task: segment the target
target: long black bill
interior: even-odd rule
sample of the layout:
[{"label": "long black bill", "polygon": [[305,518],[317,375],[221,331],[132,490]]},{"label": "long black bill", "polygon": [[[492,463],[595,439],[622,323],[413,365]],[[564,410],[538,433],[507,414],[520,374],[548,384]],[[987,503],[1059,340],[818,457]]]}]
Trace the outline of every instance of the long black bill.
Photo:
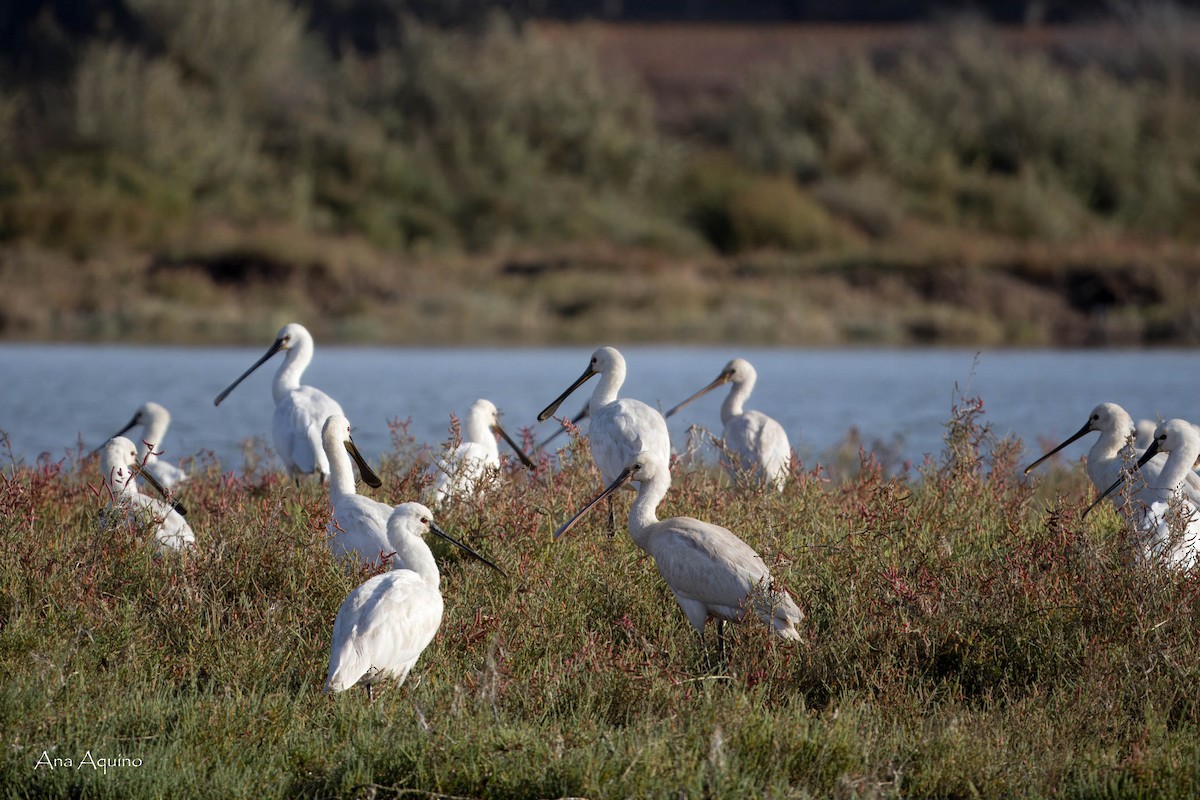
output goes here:
[{"label": "long black bill", "polygon": [[344,445],[359,469],[361,477],[364,483],[373,488],[378,488],[382,485],[382,481],[372,469],[358,450],[352,440],[345,440]]},{"label": "long black bill", "polygon": [[1069,438],[1025,468],[1024,474],[1027,474],[1037,466],[1075,441],[1093,430],[1090,419],[1082,428]]},{"label": "long black bill", "polygon": [[[536,449],[543,449],[552,441],[568,429],[564,424],[559,429],[549,436],[538,445]],[[590,404],[585,404],[582,410],[571,420],[571,424],[577,426],[579,422],[588,417],[590,412]]]},{"label": "long black bill", "polygon": [[122,435],[134,427],[138,424],[138,417],[136,414],[131,420],[131,421],[102,444],[89,453],[89,458],[96,455],[108,444],[106,443],[112,439]]},{"label": "long black bill", "polygon": [[664,414],[664,418],[669,418],[685,406],[693,401],[728,382],[732,378],[732,373],[723,371],[714,381],[685,400],[681,402]]},{"label": "long black bill", "polygon": [[280,338],[275,341],[265,354],[231,384],[215,398],[214,405],[218,406],[241,382],[282,348],[284,339]]},{"label": "long black bill", "polygon": [[589,365],[585,372],[554,401],[548,406],[538,415],[537,420],[542,422],[549,418],[569,395],[590,378],[598,373]]},{"label": "long black bill", "polygon": [[1137,462],[1134,469],[1120,477],[1094,500],[1084,511],[1080,518],[1084,517],[1106,498],[1120,487],[1132,476],[1132,472],[1140,470],[1142,466],[1159,453],[1159,445],[1158,440],[1154,440]]},{"label": "long black bill", "polygon": [[553,540],[556,541],[565,534],[588,512],[595,506],[631,480],[636,466],[632,465],[624,470],[611,484],[582,508],[569,520],[557,529],[553,535]]},{"label": "long black bill", "polygon": [[491,428],[499,434],[504,441],[512,448],[522,462],[529,470],[536,470],[536,465],[525,453],[522,449],[506,432],[499,424],[495,424]]},{"label": "long black bill", "polygon": [[145,467],[135,465],[134,468],[137,474],[144,478],[163,498],[173,509],[182,516],[186,516],[187,512],[186,507],[181,503],[173,499],[166,490]]},{"label": "long black bill", "polygon": [[443,539],[458,547],[497,572],[502,575],[507,575],[504,571],[489,560],[467,545],[451,536],[442,530],[436,525],[431,522],[429,526],[431,531]]}]

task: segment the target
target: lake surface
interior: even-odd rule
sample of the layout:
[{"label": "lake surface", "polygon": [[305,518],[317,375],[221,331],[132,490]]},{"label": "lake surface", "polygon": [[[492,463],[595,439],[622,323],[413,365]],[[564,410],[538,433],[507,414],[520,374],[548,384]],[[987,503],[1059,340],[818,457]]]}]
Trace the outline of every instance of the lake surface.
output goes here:
[{"label": "lake surface", "polygon": [[[865,441],[896,442],[902,456],[919,463],[925,453],[939,454],[952,403],[964,394],[983,398],[986,420],[999,435],[1020,435],[1032,457],[1041,437],[1059,441],[1079,429],[1096,403],[1110,401],[1124,406],[1134,418],[1200,418],[1200,354],[1189,351],[819,350],[739,348],[627,347],[628,378],[620,394],[667,409],[709,383],[732,356],[746,357],[758,369],[758,384],[747,406],[776,417],[807,464],[824,455],[856,427]],[[141,403],[153,399],[170,409],[173,420],[162,447],[169,462],[210,450],[227,470],[243,467],[242,442],[254,436],[271,443],[271,382],[283,356],[278,354],[243,383],[217,408],[212,399],[267,350],[260,348],[173,348],[35,345],[0,345],[0,430],[8,435],[15,458],[31,463],[43,452],[56,461],[82,445],[93,449],[127,423]],[[320,347],[303,380],[339,400],[353,424],[356,444],[372,462],[391,448],[388,420],[411,418],[410,434],[434,447],[448,439],[450,413],[461,416],[478,396],[495,402],[511,435],[528,426],[539,441],[557,429],[554,420],[538,424],[535,415],[580,375],[588,363],[591,349],[393,349],[358,347]],[[720,434],[719,407],[727,390],[724,386],[692,404],[669,421],[674,445],[682,450],[687,426],[694,421]],[[573,416],[583,407],[597,379],[593,379],[565,402],[559,412]],[[1063,455],[1076,459],[1091,442],[1079,442]]]}]

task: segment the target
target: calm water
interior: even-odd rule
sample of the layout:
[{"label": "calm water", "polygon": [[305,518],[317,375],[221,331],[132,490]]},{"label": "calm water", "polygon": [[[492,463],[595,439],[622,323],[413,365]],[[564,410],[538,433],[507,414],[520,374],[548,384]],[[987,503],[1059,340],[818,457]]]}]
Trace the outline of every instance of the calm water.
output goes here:
[{"label": "calm water", "polygon": [[[957,386],[985,401],[986,417],[998,434],[1018,434],[1032,451],[1041,436],[1058,440],[1080,428],[1092,406],[1105,400],[1121,404],[1135,417],[1200,419],[1197,373],[1200,357],[1191,351],[1153,351],[793,350],[776,349],[623,347],[630,373],[621,393],[667,409],[711,381],[731,356],[749,358],[759,373],[758,385],[748,405],[779,419],[805,461],[821,456],[856,427],[865,440],[898,441],[903,456],[918,461],[927,453],[938,453]],[[0,429],[8,434],[15,457],[31,462],[43,452],[60,459],[77,445],[94,448],[125,424],[144,400],[155,400],[170,409],[173,418],[164,445],[168,461],[210,450],[228,470],[242,467],[241,442],[255,435],[270,443],[272,404],[269,384],[283,356],[278,356],[245,381],[218,409],[212,399],[266,350],[262,348],[170,348],[0,345]],[[372,461],[391,448],[387,420],[409,418],[416,441],[436,445],[446,440],[450,413],[462,416],[477,396],[497,403],[510,434],[531,426],[538,441],[555,430],[555,422],[536,424],[536,414],[578,376],[587,364],[591,349],[396,349],[319,347],[304,380],[336,397],[355,426],[355,442]],[[687,407],[669,422],[674,443],[681,448],[686,427],[694,421],[718,432],[722,388]],[[595,378],[565,402],[560,412],[574,415],[589,397]],[[1066,454],[1072,458],[1087,451],[1083,442]]]}]

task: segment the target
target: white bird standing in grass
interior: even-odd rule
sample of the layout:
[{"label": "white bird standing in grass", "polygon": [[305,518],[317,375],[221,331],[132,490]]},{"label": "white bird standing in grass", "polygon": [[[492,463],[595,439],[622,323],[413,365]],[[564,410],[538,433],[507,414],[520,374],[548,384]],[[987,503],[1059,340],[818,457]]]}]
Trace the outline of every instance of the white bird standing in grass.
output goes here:
[{"label": "white bird standing in grass", "polygon": [[[1138,493],[1148,499],[1148,504],[1138,525],[1139,529],[1149,535],[1140,549],[1148,560],[1161,560],[1172,566],[1185,569],[1194,565],[1200,552],[1200,514],[1194,501],[1188,497],[1186,490],[1189,479],[1194,478],[1193,465],[1200,456],[1200,434],[1192,424],[1182,419],[1171,419],[1156,428],[1152,442],[1137,463],[1134,471],[1141,471],[1162,453],[1168,454],[1166,464],[1156,476],[1145,475],[1147,487]],[[1084,515],[1133,476],[1131,472],[1120,476],[1084,511]]]},{"label": "white bird standing in grass", "polygon": [[387,522],[395,507],[356,493],[352,459],[358,464],[364,482],[375,489],[383,484],[362,456],[352,441],[349,420],[341,415],[333,415],[326,420],[322,433],[323,448],[331,467],[329,486],[332,514],[328,527],[329,545],[334,556],[338,558],[352,556],[363,564],[377,563],[392,550],[387,538]]},{"label": "white bird standing in grass", "polygon": [[499,434],[517,454],[525,466],[531,469],[536,467],[520,447],[504,430],[499,422],[499,412],[493,403],[485,399],[477,399],[467,412],[465,438],[453,451],[446,453],[435,462],[434,497],[434,508],[440,508],[446,500],[472,496],[476,486],[488,470],[500,471],[500,456],[495,434]]},{"label": "white bird standing in grass", "polygon": [[440,575],[434,556],[422,537],[431,532],[449,541],[496,570],[501,570],[484,557],[438,528],[429,509],[419,503],[405,503],[396,507],[388,519],[387,534],[394,551],[391,571],[373,577],[354,589],[341,604],[334,623],[327,681],[324,686],[325,693],[341,692],[357,684],[365,685],[371,699],[374,683],[388,679],[403,682],[440,627],[443,613],[443,602],[439,587]]},{"label": "white bird standing in grass", "polygon": [[325,393],[313,387],[300,384],[300,379],[313,357],[314,346],[311,334],[301,325],[291,322],[280,330],[275,341],[264,355],[215,398],[214,405],[219,405],[239,383],[280,350],[288,353],[276,374],[272,388],[273,397],[276,405],[273,420],[273,431],[276,450],[286,469],[295,475],[316,473],[322,483],[331,470],[322,445],[322,429],[326,419],[334,415],[345,415],[340,405]]},{"label": "white bird standing in grass", "polygon": [[190,477],[184,470],[159,458],[165,436],[171,420],[170,414],[164,406],[152,401],[142,405],[128,423],[113,436],[121,436],[133,428],[141,426],[141,434],[138,438],[137,457],[144,470],[167,490]]},{"label": "white bird standing in grass", "polygon": [[797,626],[804,615],[788,592],[777,588],[763,559],[746,543],[726,528],[689,517],[675,517],[659,521],[656,515],[657,507],[670,487],[670,473],[666,460],[656,453],[642,453],[635,457],[612,483],[555,532],[555,541],[572,528],[579,519],[600,501],[629,481],[639,483],[638,493],[629,513],[629,532],[636,545],[651,556],[688,619],[699,634],[703,646],[705,624],[709,618],[717,619],[718,663],[724,660],[724,621],[743,623],[751,613],[767,624],[775,635],[786,640],[801,639]]},{"label": "white bird standing in grass", "polygon": [[[1086,423],[1073,435],[1025,468],[1026,475],[1044,461],[1081,437],[1091,432],[1100,432],[1100,436],[1088,453],[1086,468],[1089,478],[1098,492],[1102,492],[1120,478],[1124,466],[1123,451],[1135,433],[1135,425],[1129,414],[1119,404],[1103,403],[1093,409]],[[1153,503],[1157,498],[1149,486],[1157,485],[1167,459],[1164,454],[1156,454],[1140,469],[1148,486],[1134,492],[1132,499],[1136,501],[1134,508],[1127,510],[1123,496],[1114,497],[1113,502],[1119,512],[1128,519],[1136,521],[1143,508]],[[1200,477],[1193,474],[1185,479],[1184,490],[1194,502],[1200,501]]]},{"label": "white bird standing in grass", "polygon": [[758,375],[752,365],[744,359],[736,358],[728,363],[713,382],[667,412],[664,416],[669,418],[690,402],[727,383],[733,386],[721,406],[721,419],[724,426],[721,445],[730,459],[725,465],[730,475],[736,481],[748,479],[752,483],[769,485],[782,492],[791,466],[791,448],[786,432],[776,420],[758,411],[742,409],[752,392]]},{"label": "white bird standing in grass", "polygon": [[[588,367],[574,383],[538,415],[538,421],[546,421],[572,392],[593,376],[600,375],[600,381],[595,388],[587,406],[590,415],[589,442],[593,459],[606,485],[615,480],[640,452],[653,452],[665,465],[670,463],[670,440],[664,416],[646,403],[630,398],[618,399],[617,395],[626,377],[626,364],[624,358],[614,347],[601,347],[592,354]],[[610,528],[615,528],[614,510],[609,502]]]},{"label": "white bird standing in grass", "polygon": [[160,552],[179,551],[194,545],[194,533],[185,519],[186,510],[180,503],[168,502],[142,494],[139,490],[134,476],[140,472],[155,489],[168,498],[168,492],[146,471],[139,466],[136,447],[126,437],[119,436],[111,438],[102,449],[100,461],[101,474],[114,504],[123,509],[128,519],[135,525],[150,524]]}]

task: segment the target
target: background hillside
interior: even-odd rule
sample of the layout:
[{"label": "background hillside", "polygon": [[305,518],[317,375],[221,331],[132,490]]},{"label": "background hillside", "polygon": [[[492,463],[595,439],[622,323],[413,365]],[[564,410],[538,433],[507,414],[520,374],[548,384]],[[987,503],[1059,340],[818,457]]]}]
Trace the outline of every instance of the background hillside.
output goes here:
[{"label": "background hillside", "polygon": [[659,341],[833,344],[1191,345],[1200,340],[1200,214],[1200,26],[1187,6],[1033,3],[966,19],[946,4],[878,3],[874,19],[843,20],[856,5],[812,2],[738,4],[759,26],[719,19],[720,3],[516,3],[355,1],[47,0],[0,9],[0,338],[209,342],[256,340],[288,319],[302,319],[321,340],[435,344]]}]

